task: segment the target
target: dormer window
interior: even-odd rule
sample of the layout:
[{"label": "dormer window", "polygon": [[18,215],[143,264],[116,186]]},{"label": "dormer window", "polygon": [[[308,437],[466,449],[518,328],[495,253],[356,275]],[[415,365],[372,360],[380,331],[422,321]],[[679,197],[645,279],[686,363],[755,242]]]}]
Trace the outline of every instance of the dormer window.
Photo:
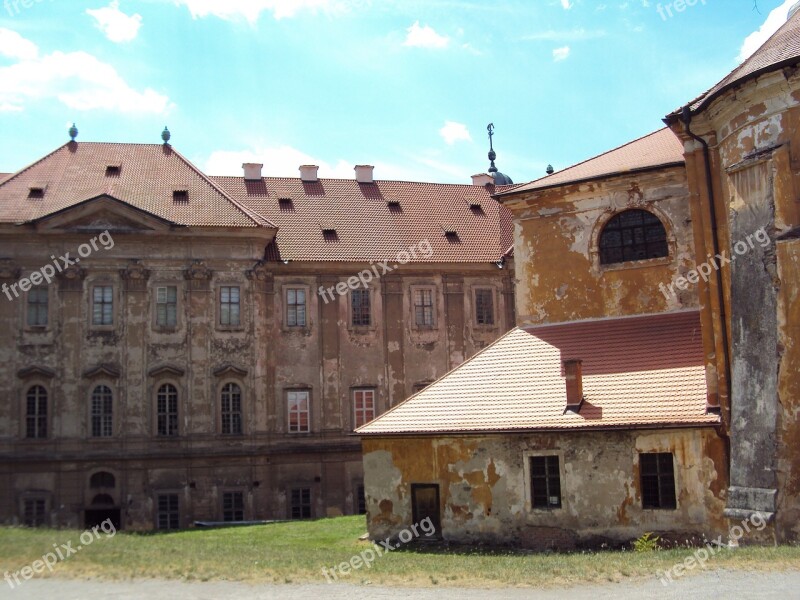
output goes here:
[{"label": "dormer window", "polygon": [[28,198],[33,199],[43,199],[44,197],[46,186],[31,186],[29,189],[29,193]]},{"label": "dormer window", "polygon": [[173,193],[173,202],[176,204],[188,204],[189,200],[189,195],[188,190],[174,190]]},{"label": "dormer window", "polygon": [[105,173],[106,177],[119,177],[121,173],[121,165],[107,165]]},{"label": "dormer window", "polygon": [[279,209],[284,212],[290,212],[294,211],[294,206],[293,201],[291,197],[280,197],[279,200]]},{"label": "dormer window", "polygon": [[449,224],[443,224],[441,227],[447,240],[452,243],[456,243],[460,241],[458,233],[453,225]]},{"label": "dormer window", "polygon": [[337,230],[335,225],[328,223],[320,223],[320,227],[323,233],[323,237],[325,241],[338,241],[338,235]]}]

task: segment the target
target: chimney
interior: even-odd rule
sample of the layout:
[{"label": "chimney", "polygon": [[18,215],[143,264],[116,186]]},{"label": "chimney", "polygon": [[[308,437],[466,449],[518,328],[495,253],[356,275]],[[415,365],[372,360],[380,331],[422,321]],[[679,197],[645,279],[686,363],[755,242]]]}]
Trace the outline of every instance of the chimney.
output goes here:
[{"label": "chimney", "polygon": [[313,183],[319,181],[318,174],[319,166],[315,165],[303,165],[299,167],[301,180],[303,182]]},{"label": "chimney", "polygon": [[494,183],[494,178],[490,174],[484,173],[473,175],[472,178],[473,186],[477,186],[484,187]]},{"label": "chimney", "polygon": [[244,179],[247,181],[261,181],[262,177],[262,172],[263,164],[255,163],[244,163],[242,166],[244,170]]},{"label": "chimney", "polygon": [[566,409],[575,412],[579,412],[584,399],[583,395],[582,380],[582,360],[567,360],[563,362],[566,383],[567,399],[567,404]]},{"label": "chimney", "polygon": [[375,167],[368,165],[356,165],[355,168],[356,178],[356,182],[364,184],[369,184],[374,183],[373,172]]}]

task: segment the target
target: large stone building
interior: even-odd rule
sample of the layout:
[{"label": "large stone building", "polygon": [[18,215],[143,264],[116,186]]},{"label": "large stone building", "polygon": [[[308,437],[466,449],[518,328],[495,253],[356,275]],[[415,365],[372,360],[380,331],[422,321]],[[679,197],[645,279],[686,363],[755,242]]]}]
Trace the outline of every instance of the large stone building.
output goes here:
[{"label": "large stone building", "polygon": [[306,518],[363,511],[361,447],[352,431],[439,377],[506,332],[514,324],[510,213],[491,197],[495,183],[490,175],[475,176],[473,185],[446,185],[373,180],[372,167],[358,166],[354,180],[318,179],[315,166],[302,167],[300,179],[262,178],[261,165],[245,164],[243,177],[207,177],[169,145],[100,144],[72,141],[23,170],[0,178],[0,380],[4,381],[0,415],[0,521],[11,523],[84,526],[109,517],[127,529],[186,527],[194,522]]},{"label": "large stone building", "polygon": [[800,529],[799,393],[800,264],[797,147],[800,116],[800,12],[793,10],[788,21],[763,47],[708,93],[666,118],[668,128],[545,179],[499,192],[497,197],[514,212],[518,327],[437,382],[357,431],[363,436],[368,523],[374,539],[392,535],[422,518],[431,517],[443,538],[459,541],[515,542],[534,547],[567,547],[604,539],[623,543],[651,530],[668,536],[748,534],[747,541],[797,541]]}]

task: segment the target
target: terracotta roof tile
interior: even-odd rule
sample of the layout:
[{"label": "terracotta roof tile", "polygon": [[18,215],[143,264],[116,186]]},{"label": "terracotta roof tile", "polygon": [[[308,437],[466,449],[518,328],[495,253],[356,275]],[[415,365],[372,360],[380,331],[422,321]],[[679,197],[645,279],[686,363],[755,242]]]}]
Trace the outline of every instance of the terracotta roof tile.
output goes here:
[{"label": "terracotta roof tile", "polygon": [[[498,261],[513,242],[513,230],[511,212],[491,197],[493,190],[478,186],[391,181],[376,181],[371,184],[359,184],[353,179],[324,179],[311,183],[295,178],[265,178],[260,181],[246,181],[241,177],[212,177],[211,179],[231,196],[278,226],[276,242],[267,249],[267,260],[318,261],[361,261],[395,259],[399,253],[428,239],[433,251],[430,259],[419,256],[414,262],[482,263]],[[335,226],[335,238],[321,230],[322,225]],[[448,237],[443,230],[443,224],[453,228],[458,235]],[[480,207],[470,206],[479,201]]]},{"label": "terracotta roof tile", "polygon": [[[228,196],[187,160],[168,145],[115,144],[82,142],[70,142],[28,167],[0,182],[0,223],[18,223],[32,221],[101,195],[108,195],[137,208],[177,224],[189,226],[244,227],[273,227],[270,222]],[[188,203],[177,203],[172,200],[175,190],[188,190]],[[42,199],[29,198],[30,187],[46,187]],[[107,175],[107,166],[120,166],[119,174]]]},{"label": "terracotta roof tile", "polygon": [[[706,384],[699,315],[697,311],[545,326],[529,330],[515,329],[427,388],[358,430],[359,435],[417,433],[478,432],[521,430],[560,430],[677,425],[711,425],[719,422],[719,417],[706,412]],[[583,386],[585,401],[579,413],[566,411],[566,386],[561,362],[569,359],[583,360]]]},{"label": "terracotta roof tile", "polygon": [[530,183],[494,194],[500,198],[523,192],[538,190],[646,169],[685,163],[683,146],[671,130],[665,128],[588,160]]},{"label": "terracotta roof tile", "polygon": [[[692,110],[696,112],[701,110],[725,91],[761,74],[781,68],[788,65],[800,62],[800,10],[790,17],[784,25],[772,36],[752,55],[715,86],[695,100],[690,103]],[[669,115],[667,119],[671,122],[681,117],[682,107]]]}]

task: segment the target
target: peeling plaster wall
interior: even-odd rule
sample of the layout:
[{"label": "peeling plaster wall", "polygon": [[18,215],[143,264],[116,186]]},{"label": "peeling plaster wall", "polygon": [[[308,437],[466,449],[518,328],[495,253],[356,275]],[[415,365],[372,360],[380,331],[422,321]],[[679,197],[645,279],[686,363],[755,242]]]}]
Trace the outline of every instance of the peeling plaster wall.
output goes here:
[{"label": "peeling plaster wall", "polygon": [[[717,534],[726,530],[722,513],[727,485],[725,446],[713,429],[689,429],[652,432],[641,431],[508,434],[491,436],[365,438],[363,444],[369,533],[372,539],[385,539],[412,525],[411,484],[439,484],[442,533],[445,540],[468,543],[478,541],[541,549],[574,547],[583,544],[603,542],[627,542],[648,531],[665,532],[672,537],[702,533]],[[674,452],[678,510],[643,510],[641,504],[638,462],[638,452]],[[559,455],[561,468],[562,508],[555,510],[531,510],[530,485],[526,462],[530,455]]]},{"label": "peeling plaster wall", "polygon": [[[776,512],[776,533],[779,541],[800,540],[800,452],[800,429],[797,424],[800,405],[800,348],[797,344],[800,316],[798,263],[800,256],[796,235],[790,233],[800,225],[800,166],[796,149],[800,143],[800,72],[786,68],[748,82],[716,99],[694,120],[693,130],[711,143],[713,173],[722,248],[733,255],[736,244],[763,226],[769,235],[767,246],[756,245],[723,271],[729,322],[732,380],[729,421],[731,432],[731,485],[727,513],[734,520],[755,510]],[[688,164],[702,166],[702,155],[697,146],[684,135],[682,124],[672,127],[685,142]],[[704,305],[704,322],[711,324],[719,344],[722,325],[714,302]],[[700,205],[709,206],[704,180],[700,177],[690,180],[692,194]],[[704,229],[702,246],[710,247],[711,229]]]},{"label": "peeling plaster wall", "polygon": [[[53,282],[50,289],[50,324],[43,332],[25,326],[25,301],[0,298],[0,369],[5,394],[0,405],[0,522],[18,522],[23,499],[33,494],[47,499],[51,524],[82,526],[84,510],[98,491],[87,489],[90,476],[97,471],[113,472],[117,486],[109,492],[121,512],[125,529],[151,529],[155,519],[154,501],[158,493],[179,493],[182,524],[222,518],[222,493],[241,490],[245,497],[245,519],[284,519],[290,517],[290,495],[293,488],[311,489],[313,517],[353,514],[358,511],[358,489],[363,480],[360,441],[351,435],[354,425],[351,390],[356,387],[375,387],[378,414],[406,398],[418,383],[434,380],[513,327],[512,267],[500,270],[493,264],[407,267],[372,285],[373,327],[353,329],[349,321],[349,294],[325,303],[317,294],[319,286],[336,285],[369,266],[349,263],[259,265],[267,240],[238,231],[201,235],[196,232],[138,233],[129,228],[113,235],[116,247],[81,260],[82,274]],[[65,231],[45,234],[0,228],[0,283],[12,283],[42,266],[50,254],[60,256],[87,241],[85,233]],[[45,385],[49,395],[49,434],[47,440],[25,440],[25,393],[33,384]],[[108,385],[114,393],[114,436],[102,439],[90,438],[90,397],[95,385]],[[179,437],[165,438],[156,436],[156,391],[164,382],[175,385],[179,393]],[[411,285],[432,284],[437,300],[437,328],[424,332],[411,331]],[[237,382],[243,390],[243,436],[222,436],[219,397],[223,385]],[[311,434],[294,434],[287,432],[286,390],[300,388],[311,390]],[[100,283],[114,286],[114,327],[99,330],[90,326],[90,289]],[[230,329],[217,326],[219,288],[227,284],[241,287],[242,327]],[[178,287],[178,326],[168,331],[155,327],[155,287],[166,285]],[[307,289],[308,327],[298,329],[285,326],[285,291],[289,286]],[[495,290],[495,326],[485,327],[475,324],[472,291],[476,286]],[[86,371],[108,363],[120,372],[85,376]],[[18,377],[18,371],[33,366],[51,370],[53,378],[44,373]],[[236,369],[214,374],[228,364]]]},{"label": "peeling plaster wall", "polygon": [[[611,177],[587,183],[572,184],[510,198],[505,203],[514,213],[518,324],[522,326],[546,323],[653,313],[699,307],[697,288],[691,285],[688,290],[663,293],[675,279],[695,268],[692,219],[684,167],[674,167],[629,176]],[[599,264],[598,241],[601,228],[612,214],[630,208],[641,208],[655,212],[665,225],[670,241],[670,258],[607,266]]]}]

